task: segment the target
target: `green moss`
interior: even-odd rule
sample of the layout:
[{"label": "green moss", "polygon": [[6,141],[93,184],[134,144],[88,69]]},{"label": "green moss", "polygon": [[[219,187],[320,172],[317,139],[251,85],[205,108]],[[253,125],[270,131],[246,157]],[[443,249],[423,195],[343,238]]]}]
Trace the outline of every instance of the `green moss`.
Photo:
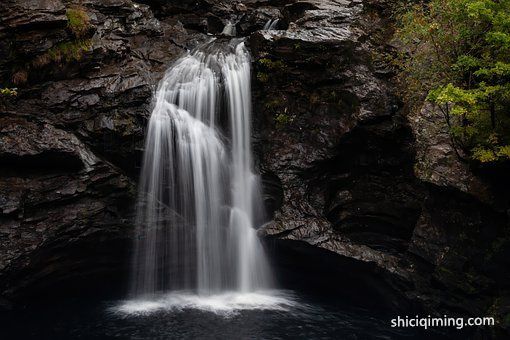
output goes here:
[{"label": "green moss", "polygon": [[92,46],[92,43],[90,39],[84,40],[77,40],[68,42],[64,42],[57,45],[52,48],[48,51],[48,55],[52,61],[58,62],[63,61],[68,62],[81,60],[84,54],[90,50]]},{"label": "green moss", "polygon": [[265,83],[267,83],[269,80],[269,75],[266,73],[262,72],[258,72],[257,74],[257,78],[260,82]]},{"label": "green moss", "polygon": [[287,66],[283,61],[279,60],[274,61],[270,59],[266,58],[261,58],[263,59],[259,59],[258,63],[264,68],[268,70],[277,71],[282,71],[286,70]]},{"label": "green moss", "polygon": [[285,113],[280,113],[275,116],[275,120],[277,127],[279,127],[280,128],[293,122],[293,118],[287,114]]},{"label": "green moss", "polygon": [[265,107],[268,109],[277,109],[281,104],[281,100],[277,98],[275,98],[265,103]]},{"label": "green moss", "polygon": [[15,88],[0,88],[0,96],[11,97],[17,96],[17,89]]},{"label": "green moss", "polygon": [[392,67],[394,66],[398,66],[396,60],[395,61],[395,56],[387,52],[376,50],[371,53],[372,62],[375,66],[379,65],[383,65]]},{"label": "green moss", "polygon": [[81,8],[76,7],[68,9],[66,13],[68,21],[68,27],[73,33],[77,38],[81,38],[86,35],[90,27],[90,19],[87,13]]}]

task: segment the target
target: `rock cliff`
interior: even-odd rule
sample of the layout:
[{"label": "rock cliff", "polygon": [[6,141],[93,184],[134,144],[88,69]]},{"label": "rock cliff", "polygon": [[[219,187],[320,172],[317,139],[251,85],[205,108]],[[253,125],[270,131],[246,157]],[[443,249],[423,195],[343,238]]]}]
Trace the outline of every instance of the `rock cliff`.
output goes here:
[{"label": "rock cliff", "polygon": [[[346,270],[356,271],[357,266],[377,274],[378,284],[389,287],[404,299],[432,311],[483,315],[492,313],[504,318],[508,315],[509,264],[508,203],[502,191],[460,159],[437,112],[426,104],[420,112],[410,112],[396,95],[394,72],[387,58],[394,52],[390,2],[351,0],[273,0],[220,1],[110,0],[106,1],[10,0],[0,3],[0,85],[17,88],[18,95],[0,97],[0,290],[5,300],[14,301],[58,283],[88,278],[123,277],[128,264],[133,208],[145,127],[151,108],[151,96],[164,70],[181,54],[222,31],[227,22],[234,23],[252,51],[255,123],[254,142],[264,182],[268,222],[261,231],[270,244],[300,253],[320,248],[322,256],[349,261]],[[80,31],[71,22],[74,10],[83,20]],[[274,30],[261,30],[268,21],[279,19]]]}]

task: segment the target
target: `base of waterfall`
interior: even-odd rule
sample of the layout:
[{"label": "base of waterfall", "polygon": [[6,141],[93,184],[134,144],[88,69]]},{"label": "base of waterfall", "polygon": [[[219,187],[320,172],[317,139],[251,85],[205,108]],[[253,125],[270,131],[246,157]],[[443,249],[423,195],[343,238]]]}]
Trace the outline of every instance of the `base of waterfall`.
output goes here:
[{"label": "base of waterfall", "polygon": [[[356,306],[343,297],[328,294],[327,290],[320,291],[323,295],[310,294],[299,291],[278,290],[249,293],[228,292],[204,297],[188,292],[173,292],[150,299],[115,300],[120,294],[104,299],[87,296],[78,298],[46,301],[12,311],[0,312],[0,339],[46,340],[63,340],[76,339],[97,340],[110,339],[123,340],[132,339],[143,340],[166,339],[417,339],[425,338],[452,339],[433,333],[447,328],[428,329],[425,335],[421,328],[392,328],[390,321],[397,314],[371,306]],[[464,339],[473,338],[465,335]]]},{"label": "base of waterfall", "polygon": [[187,310],[197,310],[209,312],[227,317],[235,315],[240,311],[251,310],[263,310],[290,311],[298,307],[302,308],[294,295],[291,291],[273,290],[269,291],[247,292],[227,292],[209,295],[199,295],[193,292],[177,291],[164,294],[149,298],[142,298],[124,301],[108,310],[111,312],[120,315],[130,316],[131,315],[146,315],[158,312],[181,312]]}]

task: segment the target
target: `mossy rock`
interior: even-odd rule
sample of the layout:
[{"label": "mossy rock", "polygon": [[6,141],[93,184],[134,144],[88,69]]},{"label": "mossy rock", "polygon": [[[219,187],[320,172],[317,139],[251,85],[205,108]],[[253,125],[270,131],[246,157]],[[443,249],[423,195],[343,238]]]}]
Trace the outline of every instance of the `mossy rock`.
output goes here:
[{"label": "mossy rock", "polygon": [[268,58],[263,58],[258,60],[258,63],[264,68],[268,70],[275,71],[285,71],[287,68],[287,66],[283,61],[279,60],[274,61]]},{"label": "mossy rock", "polygon": [[85,53],[89,51],[92,47],[92,42],[89,38],[85,40],[77,40],[68,42],[64,42],[57,45],[52,48],[48,51],[48,55],[51,60],[57,62],[66,61],[64,62],[78,61],[82,59]]},{"label": "mossy rock", "polygon": [[68,21],[68,27],[74,35],[78,38],[82,38],[87,35],[90,28],[90,19],[88,15],[83,8],[78,7],[74,7],[68,9],[66,13]]}]

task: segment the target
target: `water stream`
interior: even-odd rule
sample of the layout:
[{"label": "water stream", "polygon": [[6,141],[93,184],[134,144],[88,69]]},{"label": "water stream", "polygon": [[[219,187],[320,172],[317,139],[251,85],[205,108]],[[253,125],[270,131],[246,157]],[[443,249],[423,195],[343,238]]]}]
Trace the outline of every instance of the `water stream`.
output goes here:
[{"label": "water stream", "polygon": [[276,30],[278,26],[280,20],[278,19],[269,19],[266,23],[263,28],[263,30]]}]

